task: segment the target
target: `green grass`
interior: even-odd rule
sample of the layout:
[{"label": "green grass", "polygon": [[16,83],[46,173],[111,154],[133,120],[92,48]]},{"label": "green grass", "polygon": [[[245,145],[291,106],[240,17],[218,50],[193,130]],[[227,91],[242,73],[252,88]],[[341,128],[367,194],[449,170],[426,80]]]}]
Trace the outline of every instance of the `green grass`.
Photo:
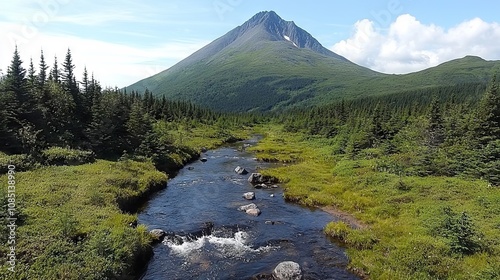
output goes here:
[{"label": "green grass", "polygon": [[[310,206],[332,206],[351,214],[368,227],[360,229],[352,229],[342,222],[329,224],[325,228],[326,233],[346,244],[351,269],[372,279],[499,279],[500,272],[500,189],[487,186],[487,182],[480,180],[469,180],[452,177],[422,177],[410,176],[402,177],[378,171],[374,150],[364,151],[355,159],[333,155],[335,148],[332,140],[312,137],[307,138],[301,135],[283,132],[278,126],[269,126],[261,131],[268,131],[265,138],[254,148],[259,158],[264,159],[271,157],[276,160],[293,160],[293,164],[263,171],[268,175],[278,177],[285,185],[285,198]],[[438,233],[446,217],[443,210],[446,206],[457,213],[466,212],[471,218],[475,230],[478,234],[481,251],[468,255],[463,255],[452,251],[451,240]]]},{"label": "green grass", "polygon": [[[136,265],[150,253],[149,237],[144,227],[132,228],[128,224],[136,219],[136,215],[124,213],[121,208],[131,207],[126,202],[131,202],[154,190],[166,186],[167,176],[155,170],[151,163],[130,161],[116,162],[99,160],[95,163],[76,166],[61,166],[45,167],[32,171],[16,173],[16,200],[19,211],[16,246],[18,261],[15,274],[7,271],[3,261],[0,273],[2,279],[103,279],[132,274]],[[6,233],[2,231],[2,256],[6,253]],[[6,175],[0,177],[0,181],[7,182]],[[5,191],[2,187],[2,198]]]}]

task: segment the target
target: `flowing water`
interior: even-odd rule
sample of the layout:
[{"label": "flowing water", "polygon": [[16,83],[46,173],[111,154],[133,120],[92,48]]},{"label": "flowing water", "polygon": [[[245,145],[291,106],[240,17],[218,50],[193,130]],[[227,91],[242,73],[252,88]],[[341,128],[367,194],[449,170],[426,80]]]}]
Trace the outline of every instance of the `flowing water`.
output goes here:
[{"label": "flowing water", "polygon": [[[245,144],[254,145],[257,140],[253,139],[205,153],[206,162],[197,161],[186,166],[168,183],[168,187],[154,196],[139,215],[139,222],[147,225],[151,229],[162,229],[169,233],[165,240],[154,247],[154,255],[141,279],[145,280],[160,279],[250,279],[259,274],[270,274],[278,263],[289,260],[299,263],[304,273],[304,279],[359,279],[346,270],[347,260],[343,250],[326,238],[322,231],[323,227],[335,218],[323,211],[306,208],[284,201],[282,188],[256,189],[247,181],[248,175],[239,175],[234,172],[235,166],[242,166],[251,173],[273,165],[253,160],[253,155],[239,149]],[[237,210],[238,206],[255,203],[262,212],[260,216],[254,217]],[[254,191],[257,199],[251,201],[244,200],[242,193]]]}]

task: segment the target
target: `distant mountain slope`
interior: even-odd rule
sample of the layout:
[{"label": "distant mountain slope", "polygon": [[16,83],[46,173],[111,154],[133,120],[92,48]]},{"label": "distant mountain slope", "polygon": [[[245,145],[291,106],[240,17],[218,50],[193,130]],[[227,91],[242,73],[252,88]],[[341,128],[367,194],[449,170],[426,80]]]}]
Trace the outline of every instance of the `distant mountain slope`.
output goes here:
[{"label": "distant mountain slope", "polygon": [[312,36],[293,22],[283,20],[274,11],[258,13],[245,23],[222,36],[172,67],[151,77],[142,80],[126,88],[129,91],[134,90],[143,92],[146,88],[158,95],[164,95],[172,99],[187,100],[219,110],[230,111],[260,111],[330,102],[342,98],[355,98],[369,95],[394,93],[400,91],[464,82],[486,81],[494,68],[499,69],[499,62],[488,62],[476,57],[468,57],[443,64],[437,67],[406,75],[390,75],[379,73],[353,63],[341,56],[325,48]]}]

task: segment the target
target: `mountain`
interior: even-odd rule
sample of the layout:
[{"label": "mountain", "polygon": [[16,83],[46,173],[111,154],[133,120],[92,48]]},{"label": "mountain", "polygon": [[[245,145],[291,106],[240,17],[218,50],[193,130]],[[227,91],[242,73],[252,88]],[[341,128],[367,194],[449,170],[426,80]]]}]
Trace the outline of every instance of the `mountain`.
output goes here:
[{"label": "mountain", "polygon": [[142,92],[147,89],[158,95],[164,95],[171,99],[186,100],[216,109],[227,111],[262,111],[324,103],[343,98],[352,98],[380,94],[385,94],[457,83],[484,82],[490,78],[493,68],[498,69],[499,63],[486,61],[476,57],[468,57],[415,73],[404,75],[389,75],[376,72],[351,62],[345,58],[325,48],[310,34],[296,25],[293,21],[285,21],[272,11],[258,13],[242,25],[235,28],[170,68],[155,75],[132,84],[125,89]]}]

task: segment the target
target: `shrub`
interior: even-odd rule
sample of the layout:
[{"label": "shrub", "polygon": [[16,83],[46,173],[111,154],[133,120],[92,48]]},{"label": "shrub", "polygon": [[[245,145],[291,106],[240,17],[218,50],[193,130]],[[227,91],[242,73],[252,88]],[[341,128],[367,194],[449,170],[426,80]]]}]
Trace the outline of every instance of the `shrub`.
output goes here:
[{"label": "shrub", "polygon": [[28,155],[24,154],[18,154],[10,155],[0,154],[0,174],[6,174],[8,170],[8,165],[14,165],[16,168],[16,172],[25,171],[27,171],[40,167],[40,164],[36,162],[36,160],[32,157]]},{"label": "shrub", "polygon": [[78,165],[87,163],[91,163],[95,161],[95,156],[94,152],[90,151],[85,151],[67,148],[55,147],[50,148],[42,151],[42,157],[47,165]]},{"label": "shrub", "polygon": [[480,242],[482,234],[478,233],[474,224],[466,212],[459,214],[454,213],[449,206],[443,209],[445,217],[442,222],[441,227],[438,231],[440,235],[448,239],[451,248],[454,252],[464,254],[471,254],[480,250],[482,246]]}]

